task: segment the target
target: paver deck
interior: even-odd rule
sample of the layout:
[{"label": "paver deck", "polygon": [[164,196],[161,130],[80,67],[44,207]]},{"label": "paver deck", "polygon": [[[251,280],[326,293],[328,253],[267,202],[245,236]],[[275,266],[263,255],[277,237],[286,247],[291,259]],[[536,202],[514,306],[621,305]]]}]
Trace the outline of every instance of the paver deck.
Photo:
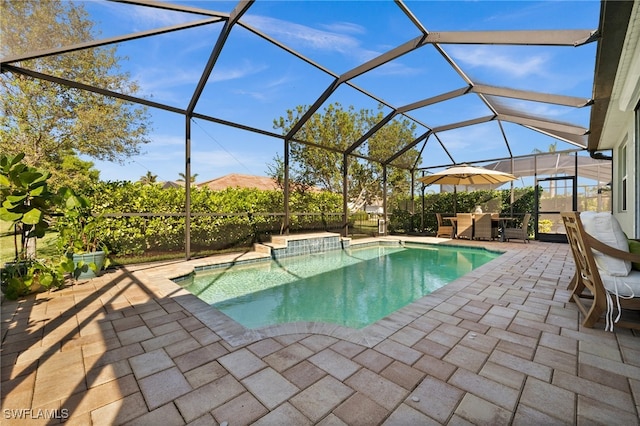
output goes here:
[{"label": "paver deck", "polygon": [[[365,329],[357,330],[321,323],[290,324],[249,331],[168,280],[215,259],[203,259],[123,268],[61,290],[37,294],[15,302],[5,300],[1,307],[2,330],[1,371],[2,424],[93,424],[170,425],[195,424],[262,425],[347,424],[351,425],[482,424],[639,424],[640,394],[640,337],[622,327],[606,333],[600,323],[595,329],[584,329],[566,288],[575,270],[567,244],[539,243],[454,242],[458,244],[487,245],[506,252],[502,256]],[[422,241],[448,243],[443,239],[415,238]],[[239,257],[227,254],[214,260]]]}]

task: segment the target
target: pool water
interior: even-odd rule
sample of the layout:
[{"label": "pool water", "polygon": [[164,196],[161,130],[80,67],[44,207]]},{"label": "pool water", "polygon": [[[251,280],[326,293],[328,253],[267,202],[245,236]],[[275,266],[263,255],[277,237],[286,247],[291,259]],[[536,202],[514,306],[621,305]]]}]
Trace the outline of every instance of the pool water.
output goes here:
[{"label": "pool water", "polygon": [[319,254],[293,257],[196,273],[192,278],[179,282],[183,287],[206,302],[212,305],[247,328],[257,328],[275,324],[303,321],[327,322],[359,329],[373,323],[497,257],[501,254],[481,249],[416,244],[409,246],[380,246],[329,251]]}]

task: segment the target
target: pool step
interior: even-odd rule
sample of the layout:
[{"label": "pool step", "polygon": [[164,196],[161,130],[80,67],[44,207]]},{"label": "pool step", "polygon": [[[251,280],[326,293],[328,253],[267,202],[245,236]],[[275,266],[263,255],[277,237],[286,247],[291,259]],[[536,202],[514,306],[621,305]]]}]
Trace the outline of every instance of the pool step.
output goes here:
[{"label": "pool step", "polygon": [[318,233],[271,236],[271,242],[265,243],[254,243],[254,251],[270,255],[277,258],[304,254],[321,252],[327,249],[336,249],[342,247],[346,242],[347,246],[351,240],[342,238],[339,233],[323,232]]}]

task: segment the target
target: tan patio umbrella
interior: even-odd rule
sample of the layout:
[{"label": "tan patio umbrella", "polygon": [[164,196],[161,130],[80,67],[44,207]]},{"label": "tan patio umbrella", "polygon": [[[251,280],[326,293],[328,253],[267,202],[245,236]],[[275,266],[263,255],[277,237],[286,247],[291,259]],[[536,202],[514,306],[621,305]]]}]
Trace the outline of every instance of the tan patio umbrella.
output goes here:
[{"label": "tan patio umbrella", "polygon": [[[517,179],[512,174],[484,168],[470,166],[466,164],[462,164],[449,167],[445,170],[438,172],[417,179],[426,185],[438,184],[443,185],[454,185],[454,197],[455,197],[457,185],[478,185],[501,184]],[[454,200],[454,215],[456,212],[456,204]]]},{"label": "tan patio umbrella", "polygon": [[472,185],[495,184],[505,183],[517,179],[511,174],[479,167],[475,167],[463,164],[450,167],[445,170],[422,177],[417,179],[427,185],[435,184],[458,185]]}]

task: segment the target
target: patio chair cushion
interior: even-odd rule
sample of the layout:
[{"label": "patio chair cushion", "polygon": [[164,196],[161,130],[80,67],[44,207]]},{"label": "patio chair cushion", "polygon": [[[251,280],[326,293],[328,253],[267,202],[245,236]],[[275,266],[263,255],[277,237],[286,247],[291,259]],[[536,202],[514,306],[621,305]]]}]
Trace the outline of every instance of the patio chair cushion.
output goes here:
[{"label": "patio chair cushion", "polygon": [[[629,247],[629,251],[632,253],[636,254],[640,254],[640,241],[631,239],[629,240],[628,241]],[[634,262],[632,262],[632,270],[639,270],[640,272],[640,263]]]},{"label": "patio chair cushion", "polygon": [[[629,246],[628,241],[618,222],[612,214],[608,212],[581,212],[580,217],[583,224],[585,231],[600,241],[610,246],[623,251],[629,252]],[[628,275],[631,270],[631,262],[609,256],[594,250],[594,259],[598,267],[604,274],[616,277],[623,277]]]},{"label": "patio chair cushion", "polygon": [[613,276],[605,274],[600,274],[602,282],[606,290],[611,293],[625,298],[640,297],[640,271],[632,270],[628,275],[623,277],[619,276]]}]

